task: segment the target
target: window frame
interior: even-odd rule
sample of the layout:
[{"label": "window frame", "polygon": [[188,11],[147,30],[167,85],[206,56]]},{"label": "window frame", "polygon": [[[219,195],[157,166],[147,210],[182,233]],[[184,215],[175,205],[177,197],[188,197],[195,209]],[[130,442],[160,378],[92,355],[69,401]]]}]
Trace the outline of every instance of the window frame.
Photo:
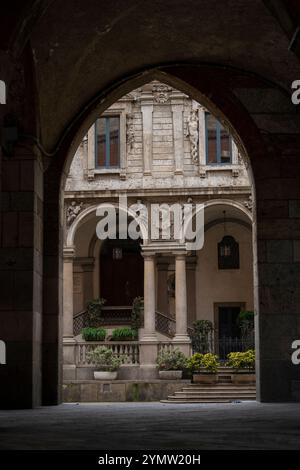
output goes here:
[{"label": "window frame", "polygon": [[[94,149],[95,149],[94,153],[95,169],[98,170],[117,170],[121,168],[121,144],[120,140],[121,126],[121,116],[118,114],[112,115],[114,114],[109,114],[98,117],[94,125],[95,129],[94,136]],[[119,122],[118,131],[118,165],[111,165],[110,162],[111,155],[110,154],[110,131],[109,120],[112,118],[117,118]],[[105,165],[98,165],[98,154],[97,127],[99,119],[105,119]]]},{"label": "window frame", "polygon": [[[227,166],[233,164],[233,140],[229,132],[228,134],[229,138],[229,142],[230,162],[221,162],[221,127],[225,128],[220,122],[214,115],[207,111],[205,111],[205,145],[206,149],[205,153],[206,159],[206,165],[211,166]],[[207,118],[209,115],[214,117],[216,121],[216,127],[215,131],[216,135],[216,162],[209,162],[209,152],[208,137],[208,133]]]}]

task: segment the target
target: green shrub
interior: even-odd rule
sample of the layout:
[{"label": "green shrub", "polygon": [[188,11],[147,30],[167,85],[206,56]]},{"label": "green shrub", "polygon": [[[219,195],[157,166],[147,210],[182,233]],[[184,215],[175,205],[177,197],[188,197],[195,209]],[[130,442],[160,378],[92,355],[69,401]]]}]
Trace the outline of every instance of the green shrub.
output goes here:
[{"label": "green shrub", "polygon": [[156,360],[157,366],[159,370],[182,370],[186,368],[186,364],[187,360],[185,356],[180,350],[176,349],[169,351],[164,351],[159,354]]},{"label": "green shrub", "polygon": [[142,319],[142,314],[144,307],[144,301],[143,297],[138,296],[140,297],[136,297],[133,301],[131,316],[131,325],[134,330],[139,330],[137,329],[141,327]]},{"label": "green shrub", "polygon": [[98,327],[101,321],[101,316],[102,308],[106,301],[105,299],[99,298],[100,299],[95,299],[87,303],[87,316],[88,326],[91,327]]},{"label": "green shrub", "polygon": [[212,337],[214,329],[213,323],[209,320],[198,320],[193,323],[193,331],[191,335],[192,347],[193,351],[204,354],[208,352],[211,348],[212,342]]},{"label": "green shrub", "polygon": [[204,353],[201,363],[202,363],[202,367],[208,372],[212,373],[216,373],[218,369],[219,363],[218,356],[214,354],[210,353],[206,353],[205,355]]},{"label": "green shrub", "polygon": [[242,369],[246,369],[253,370],[255,367],[255,350],[251,349],[244,352],[232,352],[227,355],[228,361],[226,365],[229,367],[231,367],[236,370]]},{"label": "green shrub", "polygon": [[118,328],[114,330],[113,329],[111,341],[124,341],[133,340],[137,339],[138,333],[137,335],[137,330],[134,329],[129,327],[125,327],[121,328]]},{"label": "green shrub", "polygon": [[194,353],[187,361],[187,369],[189,369],[192,373],[196,371],[199,371],[202,366],[203,353]]},{"label": "green shrub", "polygon": [[108,371],[112,372],[117,370],[120,366],[122,362],[122,359],[118,357],[114,354],[112,350],[104,346],[97,346],[96,348],[86,354],[88,362],[94,364],[98,370],[103,371]]},{"label": "green shrub", "polygon": [[81,332],[82,336],[85,341],[104,341],[106,337],[106,330],[103,328],[87,327],[81,330]]},{"label": "green shrub", "polygon": [[216,373],[219,365],[218,356],[211,353],[201,354],[203,353],[195,353],[194,355],[190,357],[187,361],[187,368],[193,372],[200,372],[202,368],[203,369],[207,372],[212,373]]}]

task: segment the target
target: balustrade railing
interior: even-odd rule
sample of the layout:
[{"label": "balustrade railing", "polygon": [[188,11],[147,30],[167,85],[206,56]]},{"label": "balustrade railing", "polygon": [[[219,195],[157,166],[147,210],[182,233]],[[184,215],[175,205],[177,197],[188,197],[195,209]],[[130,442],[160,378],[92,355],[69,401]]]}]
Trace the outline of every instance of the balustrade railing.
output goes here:
[{"label": "balustrade railing", "polygon": [[92,363],[89,363],[87,359],[87,353],[93,350],[98,346],[104,346],[112,350],[114,354],[122,359],[122,363],[128,365],[132,364],[135,365],[139,364],[139,342],[131,341],[133,342],[77,342],[76,347],[76,366],[85,366],[92,365]]}]

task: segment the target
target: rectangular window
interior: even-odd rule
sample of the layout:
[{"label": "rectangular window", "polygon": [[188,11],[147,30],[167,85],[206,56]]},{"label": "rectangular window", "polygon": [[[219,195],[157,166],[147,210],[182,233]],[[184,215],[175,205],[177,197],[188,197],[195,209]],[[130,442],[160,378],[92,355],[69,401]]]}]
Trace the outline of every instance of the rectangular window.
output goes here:
[{"label": "rectangular window", "polygon": [[95,126],[96,126],[95,139],[95,164],[96,168],[118,168],[120,165],[120,120],[119,116],[105,116],[97,119]]},{"label": "rectangular window", "polygon": [[227,131],[215,117],[209,113],[205,113],[206,137],[206,164],[231,164],[232,160],[232,144],[230,135]]}]

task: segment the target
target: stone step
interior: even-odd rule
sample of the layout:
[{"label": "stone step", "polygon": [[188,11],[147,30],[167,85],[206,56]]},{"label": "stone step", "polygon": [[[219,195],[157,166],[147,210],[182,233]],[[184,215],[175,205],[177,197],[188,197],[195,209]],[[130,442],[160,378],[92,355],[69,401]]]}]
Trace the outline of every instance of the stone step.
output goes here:
[{"label": "stone step", "polygon": [[174,395],[178,395],[183,394],[190,395],[209,396],[213,395],[218,396],[226,396],[233,395],[237,396],[252,395],[256,395],[255,390],[239,391],[212,391],[214,390],[208,391],[192,391],[184,390],[186,391],[181,390],[183,391],[178,391],[174,392]]},{"label": "stone step", "polygon": [[203,399],[205,398],[197,399],[186,399],[188,400],[181,399],[177,399],[173,397],[168,397],[168,399],[166,400],[161,400],[162,403],[174,403],[178,404],[199,403],[227,403],[243,401],[255,401],[255,397],[243,398],[242,400],[236,399],[231,399],[227,398],[225,399],[215,398]]},{"label": "stone step", "polygon": [[182,390],[185,391],[187,390],[195,392],[200,391],[209,392],[207,391],[223,392],[221,391],[227,392],[227,391],[231,392],[235,392],[239,393],[240,392],[251,391],[255,392],[256,388],[255,387],[251,387],[247,386],[249,387],[192,387],[194,388],[188,387],[182,387]]},{"label": "stone step", "polygon": [[174,392],[174,394],[169,396],[165,402],[170,403],[226,403],[242,401],[255,400],[256,398],[256,388],[254,384],[243,384],[239,385],[230,383],[231,384],[191,384],[184,386],[181,390]]}]

